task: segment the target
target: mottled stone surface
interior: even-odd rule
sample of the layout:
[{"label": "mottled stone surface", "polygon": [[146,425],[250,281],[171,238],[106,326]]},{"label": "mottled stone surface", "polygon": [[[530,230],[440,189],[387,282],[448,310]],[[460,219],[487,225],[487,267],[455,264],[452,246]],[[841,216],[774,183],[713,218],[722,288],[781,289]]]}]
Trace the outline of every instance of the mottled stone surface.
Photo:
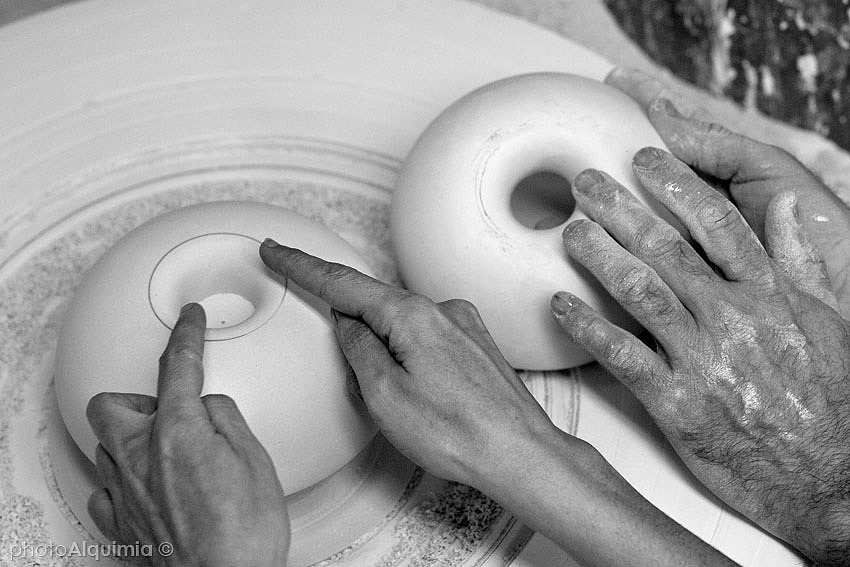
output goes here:
[{"label": "mottled stone surface", "polygon": [[845,149],[850,149],[848,70],[850,66],[850,19],[847,0],[642,0],[604,0],[624,31],[644,49],[650,57],[679,76],[716,94],[725,95],[750,108],[754,107],[768,115],[827,136]]}]

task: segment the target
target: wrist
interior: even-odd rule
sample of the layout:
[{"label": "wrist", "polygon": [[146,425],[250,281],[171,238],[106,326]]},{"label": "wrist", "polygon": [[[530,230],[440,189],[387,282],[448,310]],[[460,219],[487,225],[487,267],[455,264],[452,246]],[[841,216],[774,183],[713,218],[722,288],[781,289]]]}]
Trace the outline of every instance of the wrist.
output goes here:
[{"label": "wrist", "polygon": [[735,564],[687,531],[648,502],[618,474],[598,451],[588,443],[551,426],[527,438],[525,447],[518,447],[503,464],[487,475],[482,475],[482,482],[476,487],[499,502],[532,528],[546,536],[567,551],[578,563],[592,567],[606,565],[631,565],[637,567],[668,567],[684,565],[705,566],[731,566]]},{"label": "wrist", "polygon": [[570,485],[583,479],[596,476],[592,472],[602,466],[607,466],[607,462],[590,444],[559,429],[548,419],[532,423],[523,428],[518,427],[498,437],[497,441],[487,446],[488,457],[478,459],[471,473],[472,480],[469,484],[513,509],[537,505],[533,501],[539,494],[535,487],[544,477],[557,475],[559,483]]}]

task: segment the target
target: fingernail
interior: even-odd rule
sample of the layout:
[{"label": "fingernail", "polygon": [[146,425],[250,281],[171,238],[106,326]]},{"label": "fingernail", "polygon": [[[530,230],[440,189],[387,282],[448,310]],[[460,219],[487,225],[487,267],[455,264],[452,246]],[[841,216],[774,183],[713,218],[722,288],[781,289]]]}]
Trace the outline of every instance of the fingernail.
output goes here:
[{"label": "fingernail", "polygon": [[605,80],[606,83],[610,80],[615,82],[624,81],[644,80],[651,77],[647,73],[630,67],[615,67],[608,75]]},{"label": "fingernail", "polygon": [[348,390],[351,394],[357,397],[361,402],[365,402],[359,382],[355,373],[349,365],[348,372],[346,378],[346,382]]},{"label": "fingernail", "polygon": [[624,77],[629,76],[630,69],[623,67],[616,67],[606,76],[605,81],[607,84],[610,80],[617,81]]},{"label": "fingernail", "polygon": [[185,314],[199,306],[199,304],[194,302],[191,302],[186,304],[182,306],[180,313]]},{"label": "fingernail", "polygon": [[562,235],[565,241],[572,236],[571,235],[575,232],[585,223],[590,221],[587,219],[576,219],[565,226]]},{"label": "fingernail", "polygon": [[670,99],[664,97],[660,97],[654,100],[651,106],[652,110],[660,112],[672,117],[679,118],[684,117],[682,115]]},{"label": "fingernail", "polygon": [[604,182],[604,177],[598,170],[592,169],[586,169],[578,174],[573,181],[572,185],[574,189],[580,193],[587,194],[596,186]]},{"label": "fingernail", "polygon": [[556,316],[564,316],[575,307],[575,296],[567,292],[559,291],[550,299],[550,307]]},{"label": "fingernail", "polygon": [[262,246],[268,248],[276,248],[281,246],[276,242],[276,241],[271,238],[267,238],[263,241]]},{"label": "fingernail", "polygon": [[799,223],[799,212],[798,199],[796,193],[792,192],[790,198],[789,196],[790,205],[795,220]]},{"label": "fingernail", "polygon": [[641,148],[634,156],[632,161],[636,166],[647,169],[655,167],[663,158],[663,154],[661,150],[651,147]]}]

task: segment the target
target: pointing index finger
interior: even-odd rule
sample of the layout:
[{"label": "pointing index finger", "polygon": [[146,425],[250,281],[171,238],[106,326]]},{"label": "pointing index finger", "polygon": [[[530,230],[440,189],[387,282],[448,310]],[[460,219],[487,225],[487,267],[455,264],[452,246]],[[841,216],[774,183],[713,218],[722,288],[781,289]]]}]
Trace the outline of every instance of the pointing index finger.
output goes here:
[{"label": "pointing index finger", "polygon": [[160,359],[158,385],[157,390],[159,415],[169,415],[175,412],[186,417],[190,414],[206,415],[200,396],[204,383],[203,368],[204,339],[206,328],[206,318],[204,310],[199,304],[192,303],[184,306],[173,329],[168,343]]},{"label": "pointing index finger", "polygon": [[300,250],[281,245],[270,239],[266,239],[260,250],[260,257],[270,269],[290,279],[298,286],[322,299],[334,309],[350,316],[362,318],[380,337],[389,336],[391,313],[387,308],[407,295],[405,291],[386,284],[345,265],[325,261]]}]

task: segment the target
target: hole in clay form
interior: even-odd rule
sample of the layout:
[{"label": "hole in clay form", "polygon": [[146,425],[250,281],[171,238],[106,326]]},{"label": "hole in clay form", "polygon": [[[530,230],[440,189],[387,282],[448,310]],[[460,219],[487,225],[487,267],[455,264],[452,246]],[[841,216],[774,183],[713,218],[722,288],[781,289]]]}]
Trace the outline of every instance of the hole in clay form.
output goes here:
[{"label": "hole in clay form", "polygon": [[181,306],[190,302],[200,303],[204,308],[207,320],[206,340],[226,340],[246,335],[262,326],[274,315],[284,298],[286,285],[275,279],[262,263],[258,255],[259,241],[239,234],[215,233],[192,238],[171,249],[158,263],[149,282],[149,298],[152,309],[162,323],[171,329],[179,314]]},{"label": "hole in clay form", "polygon": [[199,301],[206,313],[208,329],[228,328],[237,325],[250,318],[256,310],[253,303],[248,299],[237,293],[215,293]]},{"label": "hole in clay form", "polygon": [[572,214],[575,208],[575,201],[572,195],[570,181],[560,174],[550,171],[538,171],[525,177],[518,182],[511,195],[510,202],[511,211],[516,220],[526,227],[537,230],[543,230],[555,227],[565,223]]}]

